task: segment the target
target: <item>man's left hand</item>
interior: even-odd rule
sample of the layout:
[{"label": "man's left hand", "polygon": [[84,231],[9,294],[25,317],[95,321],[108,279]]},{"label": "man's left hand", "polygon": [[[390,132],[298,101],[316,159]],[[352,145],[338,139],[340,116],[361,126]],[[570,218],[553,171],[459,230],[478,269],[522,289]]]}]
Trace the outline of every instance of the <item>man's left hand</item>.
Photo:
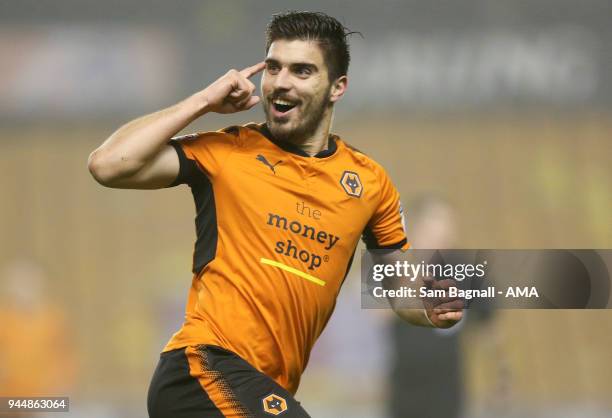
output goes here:
[{"label": "man's left hand", "polygon": [[[425,312],[430,322],[437,328],[450,328],[461,320],[463,316],[464,300],[461,298],[439,297],[425,297],[423,301]],[[449,288],[457,286],[456,280],[450,279],[438,280],[428,279],[424,279],[425,285],[432,290],[444,290],[447,294]]]}]

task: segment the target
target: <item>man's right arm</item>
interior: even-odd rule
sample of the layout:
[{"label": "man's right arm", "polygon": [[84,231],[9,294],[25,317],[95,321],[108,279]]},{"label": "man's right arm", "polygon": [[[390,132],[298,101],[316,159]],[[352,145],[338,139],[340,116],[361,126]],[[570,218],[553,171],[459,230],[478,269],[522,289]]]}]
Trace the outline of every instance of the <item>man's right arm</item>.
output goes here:
[{"label": "man's right arm", "polygon": [[173,106],[131,121],[117,130],[99,147],[90,154],[88,161],[88,168],[94,178],[102,185],[113,188],[154,189],[166,187],[176,179],[179,172],[179,160],[175,150],[167,143],[171,138],[196,119],[209,112],[224,113],[233,113],[250,109],[259,102],[259,97],[252,95],[256,87],[247,79],[264,69],[264,64],[260,63],[240,71],[231,70],[226,74],[201,91]]}]

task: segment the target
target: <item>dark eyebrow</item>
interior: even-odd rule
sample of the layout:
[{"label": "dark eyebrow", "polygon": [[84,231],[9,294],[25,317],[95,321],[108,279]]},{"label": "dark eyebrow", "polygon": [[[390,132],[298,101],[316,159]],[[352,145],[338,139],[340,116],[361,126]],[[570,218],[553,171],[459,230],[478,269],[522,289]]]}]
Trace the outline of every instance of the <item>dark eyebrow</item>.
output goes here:
[{"label": "dark eyebrow", "polygon": [[309,69],[314,72],[318,70],[318,68],[315,64],[307,63],[294,63],[290,66],[294,69],[300,69],[302,68]]},{"label": "dark eyebrow", "polygon": [[[314,64],[307,62],[296,62],[298,63],[293,63],[289,65],[293,68],[307,68],[313,71],[317,71],[318,67]],[[279,61],[273,58],[268,58],[263,61],[267,64],[274,64],[279,65],[280,63]]]}]

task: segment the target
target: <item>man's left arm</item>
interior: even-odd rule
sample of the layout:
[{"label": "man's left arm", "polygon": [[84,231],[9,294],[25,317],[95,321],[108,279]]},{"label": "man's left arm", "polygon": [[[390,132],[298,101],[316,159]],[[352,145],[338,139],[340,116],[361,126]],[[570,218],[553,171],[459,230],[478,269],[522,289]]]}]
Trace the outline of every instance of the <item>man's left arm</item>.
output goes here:
[{"label": "man's left arm", "polygon": [[[450,328],[462,319],[464,303],[463,299],[457,298],[433,297],[422,297],[424,298],[410,300],[407,306],[402,299],[388,298],[390,306],[397,315],[403,320],[417,326],[437,328]],[[383,282],[384,288],[389,289],[412,288],[417,295],[422,287],[431,290],[444,290],[448,293],[448,288],[457,285],[455,281],[451,279],[437,280],[418,277],[413,280],[408,278],[391,276],[386,278]],[[372,255],[376,264],[386,264],[393,265],[399,260],[420,264],[422,260],[413,259],[411,251],[394,250]]]},{"label": "man's left arm", "polygon": [[[380,201],[364,233],[363,239],[368,250],[386,250],[383,254],[373,254],[378,263],[394,263],[399,259],[405,259],[410,246],[407,239],[403,210],[401,206],[399,193],[382,167],[378,166],[380,170],[378,177],[380,181]],[[423,298],[422,306],[406,308],[402,307],[394,300],[390,300],[391,306],[397,315],[404,320],[414,325],[427,327],[448,328],[460,321],[463,315],[463,300],[459,299],[439,298]],[[423,286],[432,289],[447,289],[455,284],[453,280],[435,280],[418,278],[409,284],[417,289]],[[392,279],[395,285],[399,285],[401,281]]]}]

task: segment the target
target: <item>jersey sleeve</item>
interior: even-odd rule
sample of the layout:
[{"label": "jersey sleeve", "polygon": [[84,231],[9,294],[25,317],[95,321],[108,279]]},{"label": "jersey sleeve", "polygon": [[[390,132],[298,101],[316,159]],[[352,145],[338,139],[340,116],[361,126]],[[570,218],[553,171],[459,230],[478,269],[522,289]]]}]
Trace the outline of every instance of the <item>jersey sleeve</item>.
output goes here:
[{"label": "jersey sleeve", "polygon": [[175,181],[167,187],[172,187],[181,184],[193,184],[203,173],[211,180],[221,172],[225,161],[229,155],[237,145],[239,137],[238,130],[225,130],[216,132],[204,132],[191,134],[172,138],[168,143],[176,150],[179,160],[179,173]]},{"label": "jersey sleeve", "polygon": [[407,250],[410,246],[407,240],[403,210],[401,204],[399,194],[384,170],[380,168],[379,176],[380,182],[380,199],[378,205],[375,210],[363,233],[363,239],[368,249],[396,249]]}]

